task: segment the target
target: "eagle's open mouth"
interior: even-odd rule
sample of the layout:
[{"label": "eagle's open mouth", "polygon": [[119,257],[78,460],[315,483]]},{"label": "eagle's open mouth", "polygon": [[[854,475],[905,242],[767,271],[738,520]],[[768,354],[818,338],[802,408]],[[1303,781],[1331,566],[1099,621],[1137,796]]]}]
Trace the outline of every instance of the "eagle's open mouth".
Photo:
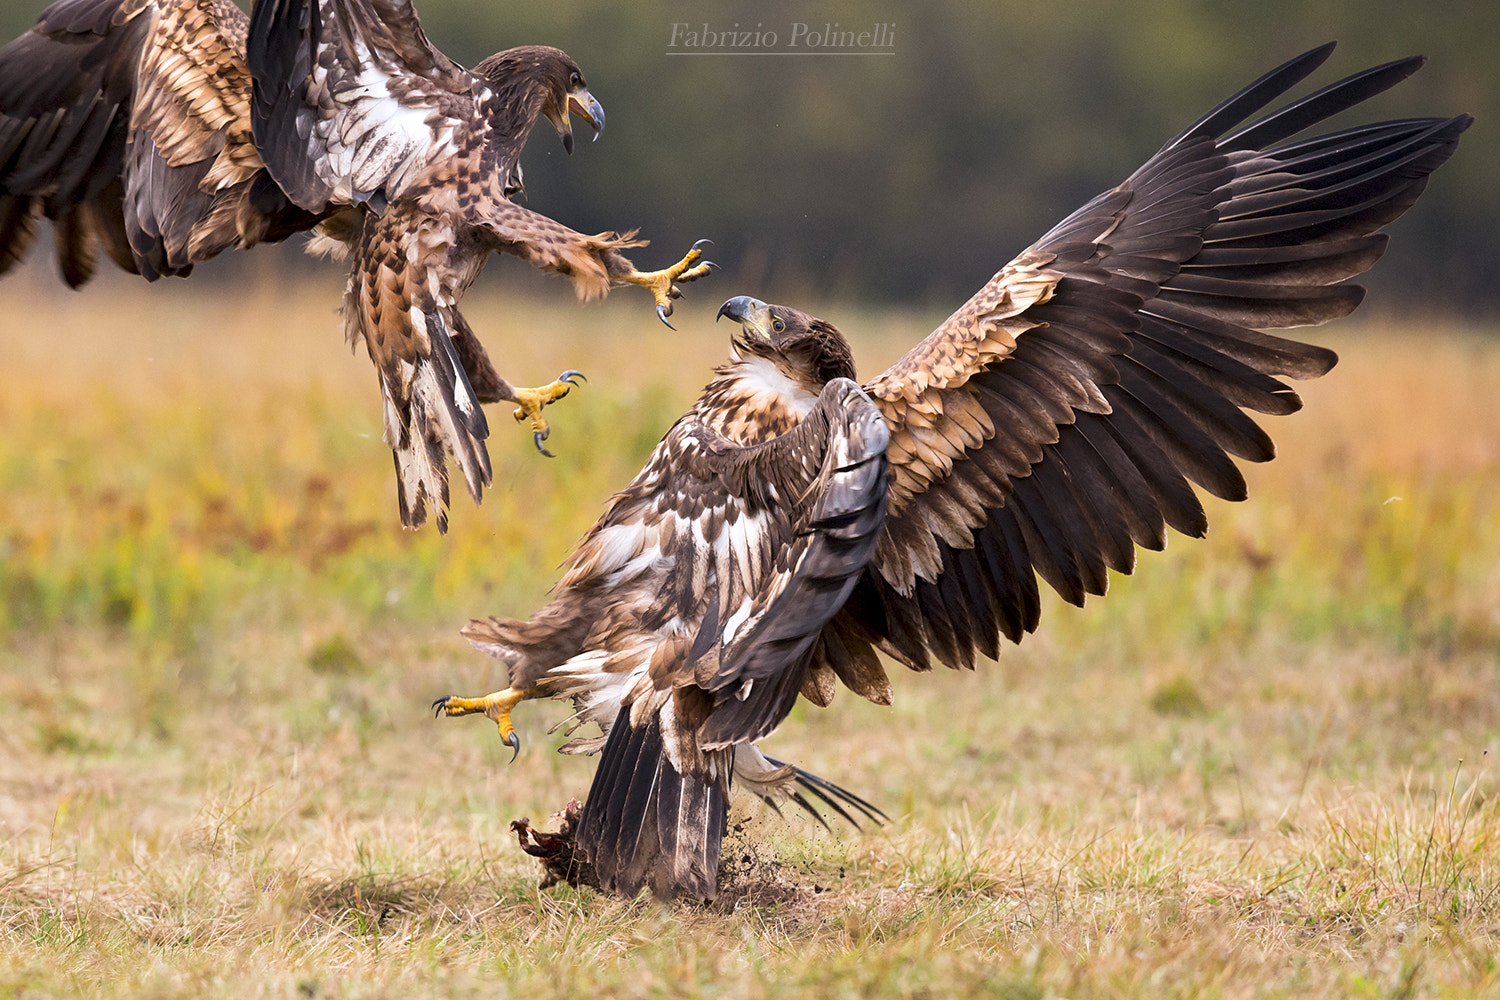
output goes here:
[{"label": "eagle's open mouth", "polygon": [[579,88],[569,94],[566,103],[566,112],[561,121],[556,123],[566,151],[571,154],[573,150],[573,136],[568,114],[577,116],[587,121],[593,130],[595,140],[601,135],[605,125],[605,113],[599,102],[585,89]]}]

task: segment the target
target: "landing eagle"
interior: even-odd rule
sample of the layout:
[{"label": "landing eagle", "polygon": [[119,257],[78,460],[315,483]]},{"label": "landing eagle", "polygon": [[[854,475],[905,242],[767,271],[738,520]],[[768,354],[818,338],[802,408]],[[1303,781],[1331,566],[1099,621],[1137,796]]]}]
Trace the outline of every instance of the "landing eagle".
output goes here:
[{"label": "landing eagle", "polygon": [[515,254],[539,268],[568,276],[581,299],[603,296],[613,284],[632,283],[650,290],[664,323],[683,283],[709,272],[698,247],[664,270],[640,273],[620,251],[643,244],[630,233],[583,235],[510,200],[522,188],[519,155],[538,119],[545,118],[572,152],[571,115],[602,131],[606,119],[574,59],[554,47],[524,46],[495,54],[467,71],[428,43],[410,0],[259,0],[249,18],[230,0],[56,0],[31,30],[0,51],[0,275],[24,258],[43,218],[53,222],[61,275],[75,289],[90,280],[99,249],[124,270],[152,279],[190,274],[195,264],[218,254],[316,229],[311,248],[346,256],[351,265],[342,314],[351,347],[363,342],[380,375],[386,440],[395,453],[401,517],[412,529],[424,523],[430,505],[444,531],[448,501],[447,456],[453,456],[476,503],[492,480],[482,403],[510,401],[530,424],[538,450],[548,431],[541,409],[568,392],[573,372],[540,389],[514,387],[499,375],[458,309],[458,301],[492,252]]},{"label": "landing eagle", "polygon": [[1245,411],[1287,415],[1302,404],[1282,378],[1316,378],[1336,363],[1333,352],[1259,331],[1325,322],[1352,312],[1363,290],[1345,280],[1370,268],[1387,244],[1379,230],[1410,207],[1472,121],[1468,116],[1380,122],[1298,139],[1297,134],[1397,83],[1420,67],[1416,57],[1357,73],[1241,127],[1328,58],[1329,44],[1273,70],[1194,122],[1119,186],[1096,197],[1023,252],[902,359],[861,384],[848,341],[832,324],[789,307],[734,297],[719,312],[739,324],[728,361],[573,552],[551,602],[528,621],[494,618],[471,622],[464,635],[509,665],[511,687],[480,699],[445,698],[439,711],[489,714],[511,740],[510,709],[527,697],[565,697],[602,729],[600,762],[569,849],[600,888],[629,896],[648,886],[662,896],[713,897],[730,780],[801,697],[826,707],[839,683],[881,705],[892,699],[881,653],[911,668],[968,667],[1038,627],[1040,578],[1073,604],[1106,592],[1109,570],[1131,573],[1137,547],[1161,550],[1171,529],[1201,537],[1207,519],[1191,484],[1227,500],[1244,499],[1247,487],[1233,460],[1269,461],[1273,442]]}]

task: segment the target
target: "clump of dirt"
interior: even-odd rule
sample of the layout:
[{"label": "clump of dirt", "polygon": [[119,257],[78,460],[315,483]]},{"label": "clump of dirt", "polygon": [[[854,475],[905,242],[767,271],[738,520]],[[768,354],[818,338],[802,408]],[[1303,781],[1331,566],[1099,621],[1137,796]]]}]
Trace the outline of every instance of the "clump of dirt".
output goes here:
[{"label": "clump of dirt", "polygon": [[[801,906],[836,888],[832,880],[813,871],[810,866],[796,866],[780,859],[768,840],[757,840],[749,830],[757,821],[754,817],[746,816],[732,822],[722,844],[718,880],[718,897],[703,904],[712,912],[731,913],[747,907],[763,909],[786,910]],[[837,878],[843,880],[846,872],[840,867]]]},{"label": "clump of dirt", "polygon": [[793,905],[801,899],[805,891],[796,878],[794,869],[776,856],[768,845],[752,838],[748,832],[750,820],[743,819],[731,825],[722,842],[718,875],[718,896],[704,904],[712,912],[731,913],[745,907],[777,909]]}]

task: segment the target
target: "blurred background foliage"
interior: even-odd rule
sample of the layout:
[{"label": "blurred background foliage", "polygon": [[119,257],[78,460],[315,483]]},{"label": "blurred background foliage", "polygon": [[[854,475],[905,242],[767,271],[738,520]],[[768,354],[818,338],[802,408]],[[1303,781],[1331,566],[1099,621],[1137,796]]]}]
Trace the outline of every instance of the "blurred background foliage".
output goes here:
[{"label": "blurred background foliage", "polygon": [[[1392,228],[1398,235],[1373,284],[1372,304],[1390,313],[1493,311],[1500,298],[1494,275],[1500,207],[1494,176],[1500,96],[1495,39],[1500,38],[1500,4],[1468,0],[1432,7],[1399,0],[1265,0],[1252,4],[1174,0],[1040,4],[851,0],[672,3],[664,2],[419,0],[419,10],[432,41],[467,66],[514,43],[545,42],[563,47],[579,61],[608,114],[607,134],[568,159],[545,128],[527,151],[529,205],[583,230],[638,227],[655,245],[641,260],[673,257],[699,236],[715,239],[714,258],[726,268],[709,297],[745,292],[786,300],[802,295],[942,305],[964,298],[1013,254],[1090,196],[1118,182],[1163,142],[1217,101],[1285,58],[1333,38],[1342,43],[1314,84],[1397,57],[1424,52],[1432,61],[1418,76],[1370,104],[1363,117],[1475,113],[1478,123],[1415,211]],[[762,28],[788,36],[793,22],[866,30],[882,23],[895,33],[890,57],[671,57],[673,24],[712,30]],[[0,6],[0,29],[9,37],[24,31],[44,6],[41,0],[11,0]],[[302,268],[285,253],[270,259]]]}]

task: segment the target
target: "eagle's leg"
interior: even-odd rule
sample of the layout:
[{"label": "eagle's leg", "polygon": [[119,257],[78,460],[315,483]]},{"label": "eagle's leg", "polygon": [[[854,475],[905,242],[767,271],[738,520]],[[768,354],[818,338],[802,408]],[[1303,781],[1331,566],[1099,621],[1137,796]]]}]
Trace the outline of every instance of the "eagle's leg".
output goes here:
[{"label": "eagle's leg", "polygon": [[672,300],[682,297],[677,282],[689,282],[708,275],[716,265],[710,261],[701,261],[704,246],[712,244],[707,240],[698,240],[680,261],[662,270],[647,272],[633,270],[615,275],[617,280],[641,286],[651,292],[656,302],[658,317],[671,329],[671,325],[666,319],[673,312]]},{"label": "eagle's leg", "polygon": [[472,714],[483,714],[496,723],[503,742],[514,750],[512,761],[519,755],[520,739],[511,722],[510,713],[522,701],[535,696],[535,689],[522,690],[509,687],[478,698],[468,698],[449,696],[435,700],[432,705],[436,715],[454,717]]},{"label": "eagle's leg", "polygon": [[550,435],[550,428],[542,413],[543,408],[567,395],[571,388],[577,384],[576,379],[584,379],[582,373],[571,369],[561,374],[557,380],[545,386],[530,388],[505,387],[502,399],[518,404],[513,416],[518,422],[529,421],[535,446],[545,456],[554,457],[542,444]]}]

